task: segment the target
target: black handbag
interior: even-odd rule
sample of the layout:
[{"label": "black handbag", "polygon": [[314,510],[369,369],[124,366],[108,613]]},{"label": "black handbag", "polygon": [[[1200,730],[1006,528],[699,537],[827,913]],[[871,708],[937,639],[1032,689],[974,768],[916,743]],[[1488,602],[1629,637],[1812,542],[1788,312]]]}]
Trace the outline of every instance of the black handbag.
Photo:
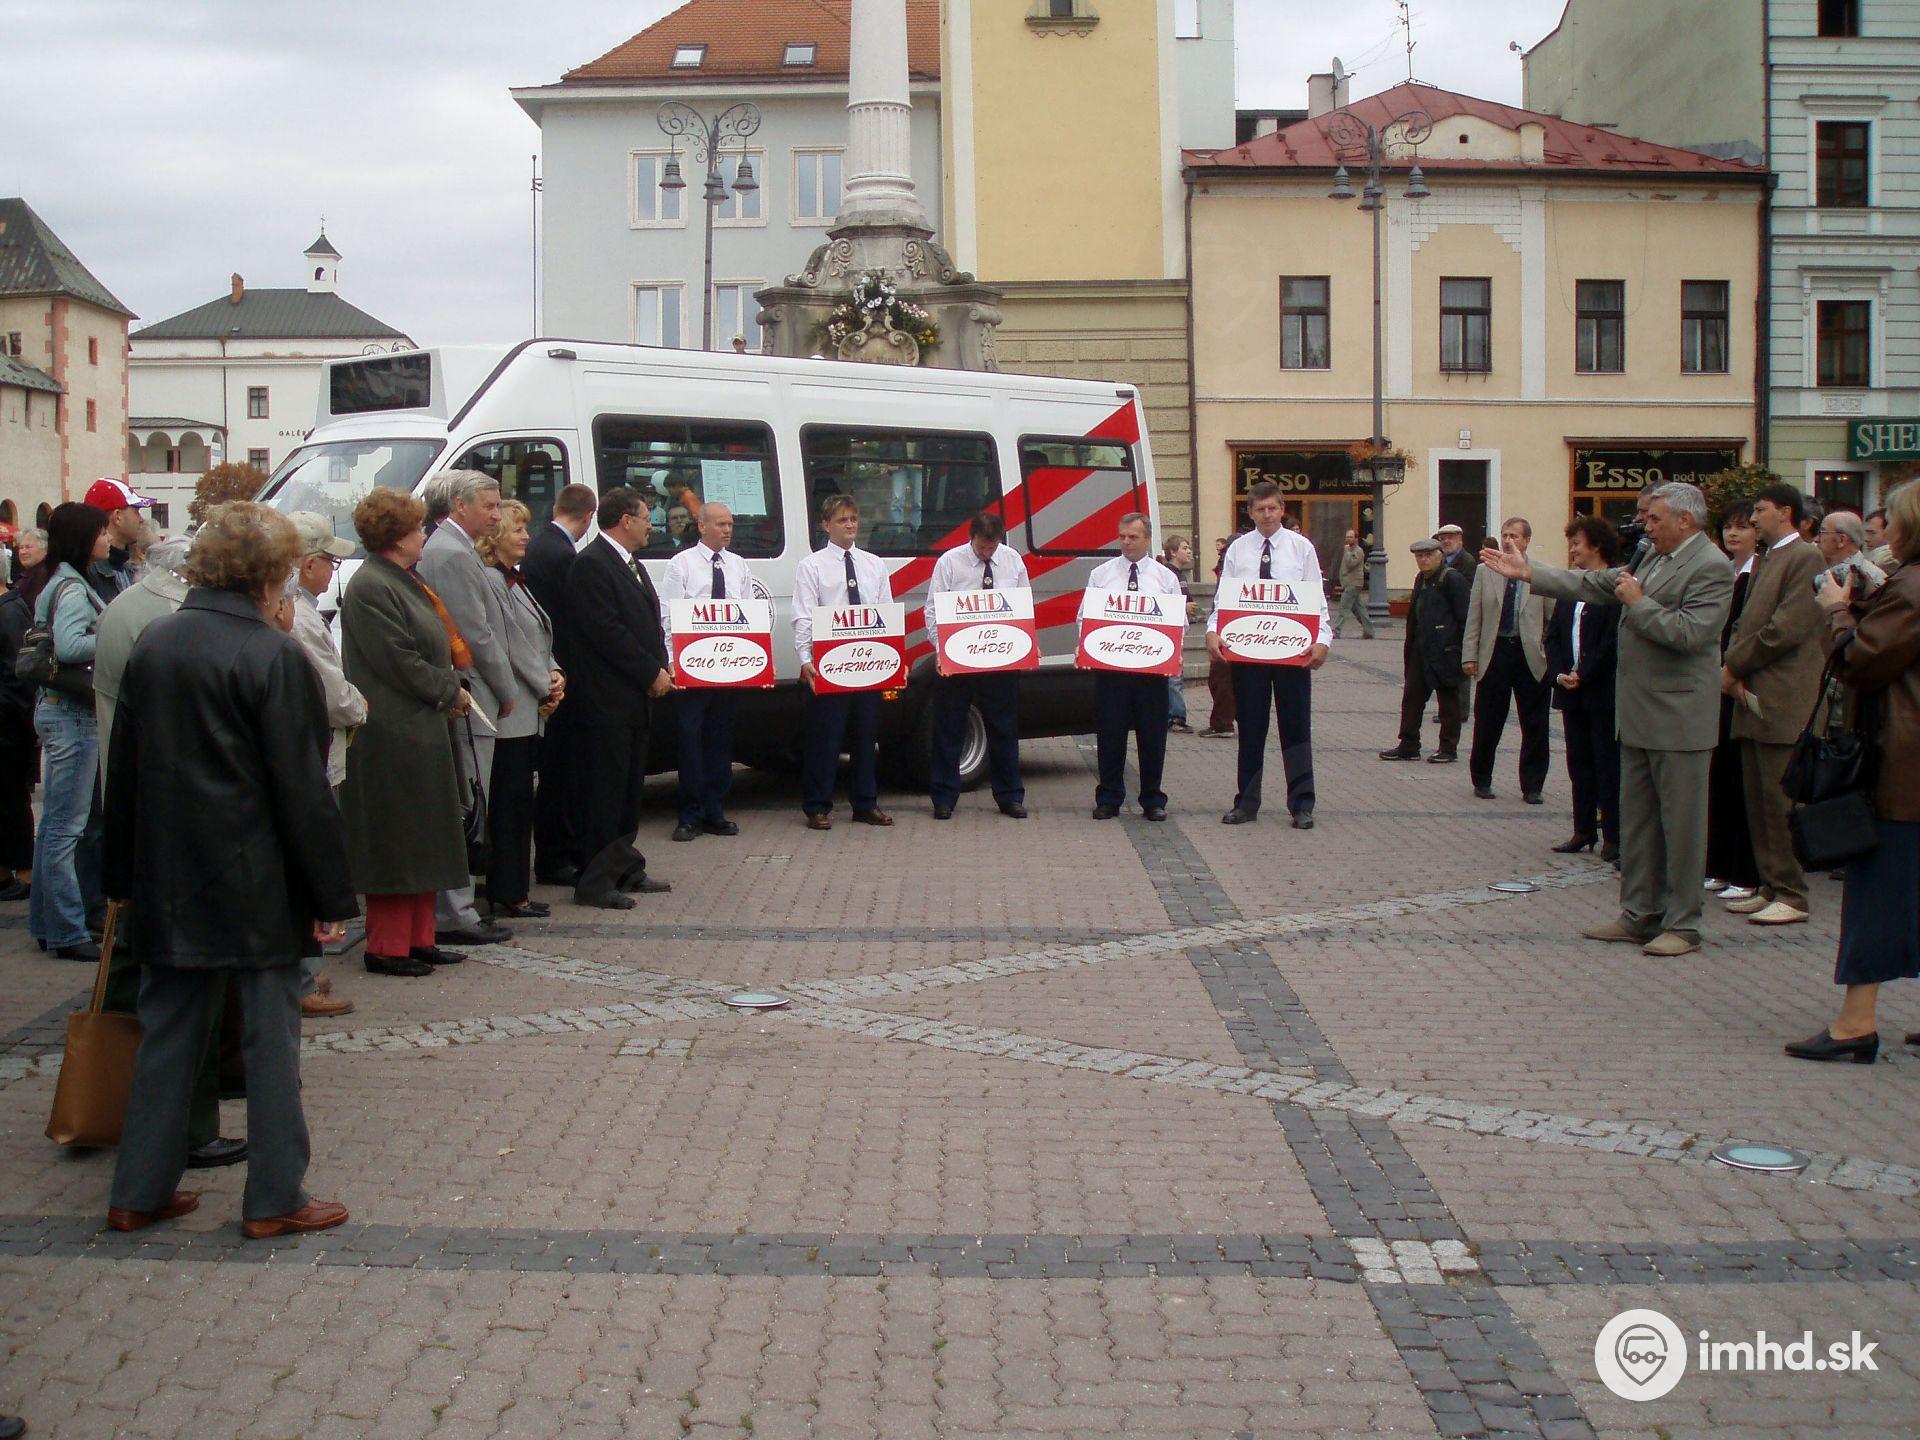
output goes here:
[{"label": "black handbag", "polygon": [[49,604],[47,622],[33,622],[24,633],[14,663],[15,677],[24,683],[53,691],[90,704],[94,700],[93,662],[77,664],[59,661],[55,651],[53,624],[65,588],[84,582],[69,578],[62,581]]},{"label": "black handbag", "polygon": [[1823,672],[1812,712],[1790,755],[1781,783],[1783,790],[1796,804],[1813,804],[1869,789],[1873,738],[1864,728],[1848,729],[1832,726],[1817,730],[1815,723],[1838,675],[1845,647],[1837,648]]},{"label": "black handbag", "polygon": [[1858,704],[1856,725],[1852,730],[1831,725],[1819,731],[1814,726],[1845,654],[1844,644],[1836,650],[1823,673],[1813,712],[1795,746],[1781,785],[1795,803],[1789,817],[1790,840],[1797,859],[1808,870],[1836,870],[1873,852],[1879,844],[1878,824],[1871,796],[1877,775],[1878,743],[1878,703],[1863,696]]},{"label": "black handbag", "polygon": [[1851,791],[1826,800],[1795,806],[1788,819],[1793,852],[1807,871],[1827,871],[1839,869],[1874,852],[1879,843],[1878,822],[1870,799],[1864,791]]},{"label": "black handbag", "polygon": [[463,825],[469,875],[486,875],[491,865],[491,844],[485,792],[480,775],[470,716],[463,719],[470,764],[466,778],[466,792],[464,796]]}]

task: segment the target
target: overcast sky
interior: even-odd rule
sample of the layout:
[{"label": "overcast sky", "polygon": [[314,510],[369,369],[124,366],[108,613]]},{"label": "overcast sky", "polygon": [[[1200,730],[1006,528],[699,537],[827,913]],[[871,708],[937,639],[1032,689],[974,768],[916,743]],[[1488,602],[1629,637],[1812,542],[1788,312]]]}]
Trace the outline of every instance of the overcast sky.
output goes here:
[{"label": "overcast sky", "polygon": [[[301,284],[300,254],[321,224],[343,255],[342,294],[424,344],[523,337],[530,323],[529,158],[538,148],[538,131],[506,94],[509,86],[546,82],[605,51],[675,6],[666,0],[331,0],[324,4],[247,0],[0,0],[8,88],[0,146],[0,195],[22,195],[123,302],[149,323],[223,294],[234,270],[258,287]],[[1394,0],[1237,0],[1240,106],[1304,106],[1306,76],[1338,55],[1354,74],[1354,98],[1405,79],[1408,65]],[[1562,0],[1414,0],[1414,72],[1422,81],[1517,103],[1521,68],[1507,42],[1532,45],[1554,27]]]}]

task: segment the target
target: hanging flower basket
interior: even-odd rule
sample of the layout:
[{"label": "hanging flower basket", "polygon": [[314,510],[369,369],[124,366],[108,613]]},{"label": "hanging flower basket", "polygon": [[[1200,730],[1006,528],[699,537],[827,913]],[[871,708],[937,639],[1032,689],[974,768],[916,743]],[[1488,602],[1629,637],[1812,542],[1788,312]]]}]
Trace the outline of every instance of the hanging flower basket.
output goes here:
[{"label": "hanging flower basket", "polygon": [[1386,488],[1396,487],[1404,482],[1410,456],[1405,451],[1389,446],[1377,448],[1367,441],[1350,447],[1347,452],[1357,478],[1363,477]]},{"label": "hanging flower basket", "polygon": [[876,360],[899,364],[920,364],[938,348],[941,330],[926,308],[901,297],[892,281],[880,272],[866,271],[855,277],[850,298],[832,309],[815,334],[816,345],[841,359]]}]

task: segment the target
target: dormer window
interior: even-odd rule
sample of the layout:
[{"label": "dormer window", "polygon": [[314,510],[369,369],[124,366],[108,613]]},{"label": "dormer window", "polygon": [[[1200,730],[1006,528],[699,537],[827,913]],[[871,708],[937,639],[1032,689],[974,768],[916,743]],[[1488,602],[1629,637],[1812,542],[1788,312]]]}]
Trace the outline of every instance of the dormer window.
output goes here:
[{"label": "dormer window", "polygon": [[707,48],[704,44],[676,46],[671,63],[671,68],[699,68],[704,62]]},{"label": "dormer window", "polygon": [[788,42],[784,49],[782,65],[788,67],[810,67],[816,65],[817,49],[815,42]]}]

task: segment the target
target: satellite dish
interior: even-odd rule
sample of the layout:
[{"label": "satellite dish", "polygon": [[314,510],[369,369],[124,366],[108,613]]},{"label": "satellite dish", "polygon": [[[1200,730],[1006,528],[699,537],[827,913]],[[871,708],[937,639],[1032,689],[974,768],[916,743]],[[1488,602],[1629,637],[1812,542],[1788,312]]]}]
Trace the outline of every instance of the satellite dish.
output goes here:
[{"label": "satellite dish", "polygon": [[1335,85],[1337,86],[1350,78],[1350,73],[1346,69],[1337,55],[1332,61],[1331,73]]}]

